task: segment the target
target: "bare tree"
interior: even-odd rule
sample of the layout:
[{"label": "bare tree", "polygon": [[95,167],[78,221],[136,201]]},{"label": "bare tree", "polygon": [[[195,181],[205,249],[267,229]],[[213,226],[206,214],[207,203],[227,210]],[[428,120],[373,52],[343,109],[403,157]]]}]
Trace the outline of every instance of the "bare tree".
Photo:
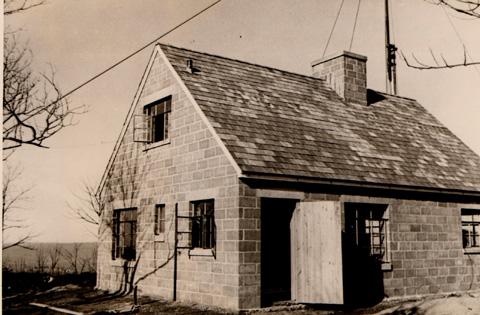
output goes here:
[{"label": "bare tree", "polygon": [[[22,42],[20,38],[20,30],[12,30],[5,21],[3,54],[4,58],[3,75],[3,162],[11,156],[15,149],[23,145],[32,145],[38,147],[46,147],[43,142],[48,139],[64,128],[74,124],[73,117],[86,111],[83,107],[70,107],[68,100],[62,94],[55,80],[55,73],[52,66],[49,74],[45,73],[37,75],[31,70],[33,55],[26,42]],[[2,232],[14,228],[18,229],[25,228],[24,221],[17,219],[13,219],[12,210],[18,210],[19,201],[25,200],[27,192],[32,188],[15,190],[13,184],[20,175],[18,171],[4,173]],[[9,15],[27,10],[45,3],[45,0],[5,0],[4,5],[4,15]],[[27,234],[8,245],[4,237],[2,244],[4,249],[16,246],[23,246],[32,235]]]},{"label": "bare tree", "polygon": [[[2,249],[4,250],[16,246],[28,248],[25,243],[35,236],[30,231],[28,232],[20,233],[19,237],[12,241],[8,239],[7,233],[13,229],[19,231],[27,229],[24,219],[15,214],[22,208],[22,204],[29,199],[28,194],[32,187],[24,188],[18,188],[17,182],[23,171],[18,166],[14,167],[6,166],[3,173],[2,202]],[[16,209],[18,211],[13,213]]]},{"label": "bare tree", "polygon": [[50,259],[50,271],[51,275],[55,275],[58,265],[62,255],[62,248],[60,244],[56,243],[51,247],[49,248],[48,255]]},{"label": "bare tree", "polygon": [[91,250],[90,255],[83,258],[82,259],[82,264],[84,267],[84,271],[92,273],[96,272],[97,252],[97,247],[93,247]]},{"label": "bare tree", "polygon": [[[480,65],[480,61],[467,60],[468,53],[464,45],[463,50],[463,57],[461,60],[453,62],[451,61],[447,61],[443,54],[439,53],[435,54],[430,48],[431,60],[429,61],[420,61],[412,52],[411,57],[407,58],[403,52],[400,53],[400,58],[405,62],[408,67],[416,69],[424,70],[447,69],[460,67]],[[439,5],[467,16],[476,19],[480,18],[480,0],[424,0],[427,2],[435,5]]]},{"label": "bare tree", "polygon": [[14,272],[18,273],[23,272],[29,272],[31,271],[31,267],[27,266],[26,260],[24,256],[21,256],[17,258],[14,263]]},{"label": "bare tree", "polygon": [[77,205],[67,204],[69,207],[74,217],[82,220],[86,222],[94,225],[98,225],[99,223],[100,216],[104,208],[105,204],[100,195],[96,193],[96,186],[92,185],[88,182],[84,181],[83,184],[83,189],[82,196],[76,195],[77,199],[79,202]]},{"label": "bare tree", "polygon": [[83,261],[81,259],[80,254],[80,250],[83,244],[81,243],[74,243],[71,249],[72,250],[64,249],[62,255],[71,267],[72,268],[74,273],[78,274],[82,272],[85,266]]},{"label": "bare tree", "polygon": [[[66,98],[64,98],[55,80],[55,73],[52,68],[49,74],[44,73],[39,76],[35,75],[30,68],[32,61],[32,52],[27,48],[27,44],[21,44],[18,31],[11,31],[7,31],[4,38],[3,99],[3,151],[11,150],[24,145],[31,145],[39,147],[46,147],[43,142],[48,139],[67,126],[75,125],[73,119],[76,114],[85,113],[83,107],[72,108]],[[4,155],[4,161],[11,155],[12,151]]]},{"label": "bare tree", "polygon": [[[82,196],[76,195],[78,203],[76,205],[68,203],[68,205],[74,218],[82,220],[93,225],[99,226],[100,222],[100,217],[105,208],[107,202],[107,198],[112,198],[112,186],[104,187],[104,191],[101,192],[97,191],[97,187],[84,180]],[[120,168],[114,172],[116,176],[111,176],[117,190],[125,207],[131,207],[133,204],[133,200],[137,197],[143,176],[145,175],[141,173],[139,165],[138,157],[135,157],[130,160],[125,159],[125,168]],[[105,227],[109,226],[111,222],[109,222]]]},{"label": "bare tree", "polygon": [[36,268],[38,272],[43,273],[44,273],[48,265],[48,256],[46,251],[44,247],[38,246],[35,249],[35,254]]},{"label": "bare tree", "polygon": [[[3,85],[3,150],[11,150],[8,154],[4,154],[4,161],[10,156],[14,149],[24,145],[31,145],[39,147],[46,147],[43,142],[48,139],[64,128],[75,124],[73,120],[74,116],[85,112],[84,106],[71,107],[68,100],[63,96],[55,79],[55,72],[52,66],[49,73],[35,74],[30,68],[33,58],[33,53],[28,47],[28,42],[22,41],[20,37],[20,30],[12,30],[6,22],[3,47],[4,48]],[[5,0],[4,5],[4,15],[9,15],[20,12],[45,4],[45,0]]]}]

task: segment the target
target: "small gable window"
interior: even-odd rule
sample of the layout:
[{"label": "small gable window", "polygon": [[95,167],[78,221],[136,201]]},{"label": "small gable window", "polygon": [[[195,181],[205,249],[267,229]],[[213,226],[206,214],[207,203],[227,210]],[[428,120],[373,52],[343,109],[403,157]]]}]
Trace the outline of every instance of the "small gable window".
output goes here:
[{"label": "small gable window", "polygon": [[169,139],[169,123],[171,111],[172,96],[167,97],[159,100],[145,106],[143,111],[145,115],[136,115],[134,118],[134,141],[139,142],[154,143],[163,141]]},{"label": "small gable window", "polygon": [[480,209],[461,209],[462,225],[462,232],[463,248],[467,249],[468,248],[476,248],[480,249]]},{"label": "small gable window", "polygon": [[171,110],[171,96],[166,98],[152,104],[145,106],[144,110],[144,114],[150,117],[151,121],[151,129],[150,142],[156,142],[168,139],[168,126],[169,118]]},{"label": "small gable window", "polygon": [[191,202],[191,210],[193,215],[192,220],[192,248],[214,249],[215,245],[215,233],[214,210],[214,200],[203,200],[199,201]]}]

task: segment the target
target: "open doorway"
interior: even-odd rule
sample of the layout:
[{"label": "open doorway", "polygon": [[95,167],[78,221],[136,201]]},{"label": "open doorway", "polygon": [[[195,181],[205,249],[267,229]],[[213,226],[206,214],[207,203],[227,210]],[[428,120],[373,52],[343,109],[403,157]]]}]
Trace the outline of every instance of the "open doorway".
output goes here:
[{"label": "open doorway", "polygon": [[290,232],[290,221],[298,200],[288,199],[262,198],[261,203],[261,307],[270,306],[275,302],[289,300],[291,299],[291,267]]},{"label": "open doorway", "polygon": [[343,236],[343,275],[345,304],[352,307],[364,307],[374,305],[378,303],[383,299],[384,293],[382,263],[387,257],[387,220],[385,216],[387,205],[375,204],[345,203],[345,232]]}]

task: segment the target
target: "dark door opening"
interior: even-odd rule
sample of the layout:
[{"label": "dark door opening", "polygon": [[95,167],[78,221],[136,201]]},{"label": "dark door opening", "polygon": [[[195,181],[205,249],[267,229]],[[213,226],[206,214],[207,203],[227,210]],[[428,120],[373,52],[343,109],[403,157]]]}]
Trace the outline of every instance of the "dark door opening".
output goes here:
[{"label": "dark door opening", "polygon": [[291,264],[290,241],[290,221],[297,202],[297,200],[287,199],[262,198],[261,211],[261,307],[270,306],[277,301],[285,301],[291,299]]},{"label": "dark door opening", "polygon": [[386,221],[383,217],[386,207],[385,205],[371,204],[345,203],[345,232],[343,233],[342,242],[344,297],[345,305],[353,307],[362,307],[375,305],[381,301],[384,297],[383,274],[381,267],[382,260],[384,259],[386,250]]}]

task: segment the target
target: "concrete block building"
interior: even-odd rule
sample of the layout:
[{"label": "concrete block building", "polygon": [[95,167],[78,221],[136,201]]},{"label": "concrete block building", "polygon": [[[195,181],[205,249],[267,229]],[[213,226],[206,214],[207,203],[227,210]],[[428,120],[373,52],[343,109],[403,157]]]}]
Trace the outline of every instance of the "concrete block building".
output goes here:
[{"label": "concrete block building", "polygon": [[291,300],[306,303],[361,305],[375,303],[384,298],[475,290],[480,289],[480,179],[480,158],[414,100],[366,89],[366,57],[347,52],[312,62],[313,76],[307,76],[158,43],[153,52],[98,190],[103,201],[99,241],[97,287],[112,291],[127,291],[136,288],[141,293],[235,309],[245,309],[270,305],[276,301]]}]

